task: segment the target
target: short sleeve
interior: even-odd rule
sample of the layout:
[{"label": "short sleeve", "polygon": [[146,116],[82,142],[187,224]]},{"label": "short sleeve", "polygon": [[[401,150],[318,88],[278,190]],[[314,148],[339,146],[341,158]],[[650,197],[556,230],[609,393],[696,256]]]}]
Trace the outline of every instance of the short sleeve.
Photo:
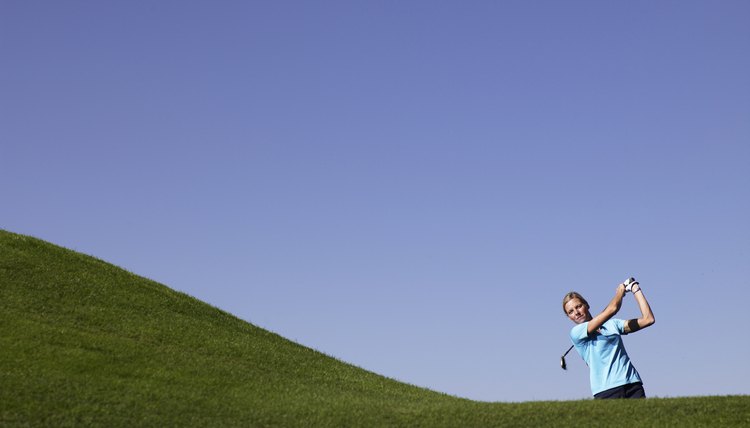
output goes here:
[{"label": "short sleeve", "polygon": [[585,323],[578,324],[571,329],[570,333],[570,337],[573,343],[577,344],[587,339],[588,338],[588,334],[587,330],[588,326],[588,322],[583,322]]},{"label": "short sleeve", "polygon": [[624,334],[624,331],[625,321],[621,319],[613,319],[609,320],[614,324],[616,331],[620,334]]}]

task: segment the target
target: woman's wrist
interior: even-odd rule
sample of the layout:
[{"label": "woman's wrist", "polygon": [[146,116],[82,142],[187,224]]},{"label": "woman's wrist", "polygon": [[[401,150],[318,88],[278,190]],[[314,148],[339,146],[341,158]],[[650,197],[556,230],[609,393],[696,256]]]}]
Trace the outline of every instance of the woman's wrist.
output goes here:
[{"label": "woman's wrist", "polygon": [[637,289],[632,291],[633,295],[635,295],[637,293],[642,291],[640,286],[641,285],[637,284]]}]

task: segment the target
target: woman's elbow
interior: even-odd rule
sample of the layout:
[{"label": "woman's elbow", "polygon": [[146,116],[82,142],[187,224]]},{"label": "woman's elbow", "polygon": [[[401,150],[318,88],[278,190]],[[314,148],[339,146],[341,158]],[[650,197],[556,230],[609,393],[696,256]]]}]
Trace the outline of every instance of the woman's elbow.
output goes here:
[{"label": "woman's elbow", "polygon": [[655,318],[652,314],[644,318],[643,327],[648,327],[654,324],[655,324]]}]

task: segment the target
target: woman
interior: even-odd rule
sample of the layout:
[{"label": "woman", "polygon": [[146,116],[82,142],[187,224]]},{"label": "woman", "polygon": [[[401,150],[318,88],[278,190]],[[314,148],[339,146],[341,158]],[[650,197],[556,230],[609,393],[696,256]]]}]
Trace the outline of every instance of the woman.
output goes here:
[{"label": "woman", "polygon": [[[567,316],[576,324],[570,331],[570,337],[577,351],[589,366],[591,387],[594,397],[598,399],[611,398],[645,398],[645,393],[640,376],[631,362],[623,345],[621,335],[632,333],[654,324],[654,316],[639,284],[633,280],[631,282],[618,285],[614,297],[605,309],[595,317],[591,315],[589,303],[577,292],[567,293],[563,300],[563,309]],[[641,318],[626,320],[612,318],[620,309],[623,298],[628,291],[632,292],[640,309]]]}]

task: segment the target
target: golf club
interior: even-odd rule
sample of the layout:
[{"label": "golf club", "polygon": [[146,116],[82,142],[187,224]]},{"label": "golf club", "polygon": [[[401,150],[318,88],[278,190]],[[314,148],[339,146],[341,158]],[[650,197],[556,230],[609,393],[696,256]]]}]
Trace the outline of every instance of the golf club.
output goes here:
[{"label": "golf club", "polygon": [[574,345],[571,345],[568,349],[562,356],[560,362],[561,368],[564,370],[568,369],[567,368],[565,358],[566,355],[573,349]]}]

